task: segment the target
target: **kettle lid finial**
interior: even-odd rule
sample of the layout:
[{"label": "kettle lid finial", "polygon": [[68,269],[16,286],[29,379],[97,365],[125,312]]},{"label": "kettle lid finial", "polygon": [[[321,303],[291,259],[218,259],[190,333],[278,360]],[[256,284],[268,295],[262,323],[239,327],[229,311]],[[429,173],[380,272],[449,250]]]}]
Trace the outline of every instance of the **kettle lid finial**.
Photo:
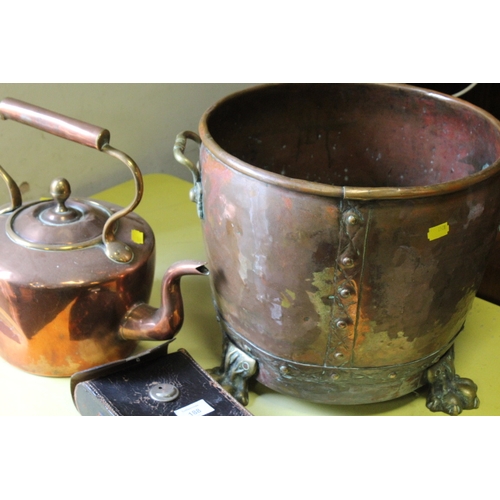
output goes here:
[{"label": "kettle lid finial", "polygon": [[75,209],[66,205],[66,203],[71,193],[70,183],[64,178],[55,178],[50,185],[50,193],[55,203],[40,214],[40,219],[46,223],[59,224],[63,224],[73,222],[81,218],[82,213]]}]

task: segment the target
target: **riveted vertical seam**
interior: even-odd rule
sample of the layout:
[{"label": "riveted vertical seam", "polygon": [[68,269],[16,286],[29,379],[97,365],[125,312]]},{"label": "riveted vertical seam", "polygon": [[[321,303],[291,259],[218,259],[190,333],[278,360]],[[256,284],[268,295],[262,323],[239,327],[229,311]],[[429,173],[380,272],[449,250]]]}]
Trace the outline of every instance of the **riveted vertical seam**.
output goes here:
[{"label": "riveted vertical seam", "polygon": [[358,294],[358,298],[354,328],[353,339],[353,347],[351,352],[350,365],[352,367],[354,363],[356,346],[357,340],[361,306],[363,293],[363,286],[365,269],[366,263],[367,247],[368,235],[370,230],[370,226],[372,215],[372,208],[369,208],[366,219],[365,232],[363,246],[363,251],[361,269],[359,279]]}]

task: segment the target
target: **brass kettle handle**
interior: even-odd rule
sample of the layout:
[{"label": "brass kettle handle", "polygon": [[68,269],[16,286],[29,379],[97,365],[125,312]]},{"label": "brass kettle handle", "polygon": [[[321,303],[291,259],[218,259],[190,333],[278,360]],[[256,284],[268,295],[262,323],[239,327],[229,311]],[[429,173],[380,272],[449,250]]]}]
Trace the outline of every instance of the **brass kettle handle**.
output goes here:
[{"label": "brass kettle handle", "polygon": [[9,190],[10,198],[10,206],[1,210],[0,211],[0,215],[6,213],[13,211],[22,205],[22,196],[20,190],[18,186],[10,175],[0,166],[0,176],[5,182]]},{"label": "brass kettle handle", "polygon": [[[83,122],[13,98],[6,98],[0,101],[0,119],[6,120],[8,119],[22,123],[59,137],[96,149],[120,160],[128,167],[132,174],[135,182],[135,196],[131,203],[126,207],[110,216],[104,225],[102,237],[106,255],[113,261],[127,263],[133,259],[133,252],[128,246],[116,239],[114,233],[115,223],[120,219],[135,209],[142,199],[143,191],[143,181],[141,172],[135,162],[126,154],[110,146],[110,132],[106,129]],[[6,182],[11,194],[11,211],[21,204],[19,189],[10,176],[0,166],[0,175]]]}]

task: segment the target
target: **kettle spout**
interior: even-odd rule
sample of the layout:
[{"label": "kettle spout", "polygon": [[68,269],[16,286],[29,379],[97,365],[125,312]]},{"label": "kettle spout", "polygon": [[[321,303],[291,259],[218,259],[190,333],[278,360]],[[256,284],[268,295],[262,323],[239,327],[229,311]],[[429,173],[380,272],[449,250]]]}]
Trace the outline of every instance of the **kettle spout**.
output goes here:
[{"label": "kettle spout", "polygon": [[174,337],[182,326],[184,318],[183,303],[180,287],[181,277],[187,275],[209,275],[209,271],[203,262],[187,260],[177,262],[171,265],[164,274],[161,291],[161,306],[156,308],[144,303],[136,304],[127,312],[122,321],[119,332],[122,338],[129,340],[168,340]]}]

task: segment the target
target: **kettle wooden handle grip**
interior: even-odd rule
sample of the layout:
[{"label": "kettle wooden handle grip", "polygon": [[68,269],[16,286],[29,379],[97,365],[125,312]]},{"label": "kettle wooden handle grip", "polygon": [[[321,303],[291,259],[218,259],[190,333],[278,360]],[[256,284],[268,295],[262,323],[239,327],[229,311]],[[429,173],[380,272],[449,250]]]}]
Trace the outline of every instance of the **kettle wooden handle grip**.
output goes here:
[{"label": "kettle wooden handle grip", "polygon": [[13,120],[30,126],[60,137],[100,150],[110,142],[110,132],[107,130],[45,109],[40,107],[29,104],[19,100],[10,98],[6,98],[0,101],[0,118]]}]

